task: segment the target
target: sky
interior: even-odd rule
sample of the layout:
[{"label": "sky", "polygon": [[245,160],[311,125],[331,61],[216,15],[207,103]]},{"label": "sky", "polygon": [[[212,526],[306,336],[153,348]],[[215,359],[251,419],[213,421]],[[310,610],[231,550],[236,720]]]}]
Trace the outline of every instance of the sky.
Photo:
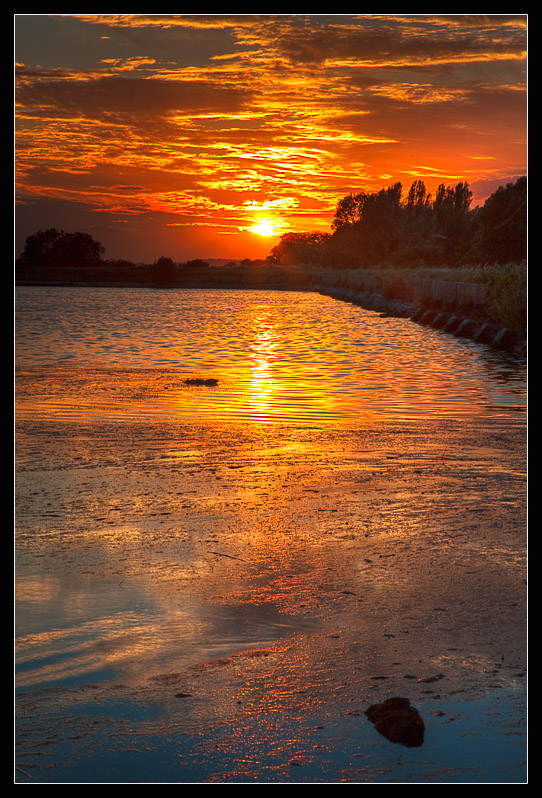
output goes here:
[{"label": "sky", "polygon": [[14,15],[15,178],[15,249],[19,255],[29,234],[52,227],[88,233],[105,246],[105,257],[151,263],[163,255],[177,261],[199,258],[264,258],[285,232],[330,232],[337,201],[349,193],[372,192],[400,181],[405,194],[414,180],[423,180],[428,191],[465,180],[473,192],[473,206],[482,204],[493,191],[527,173],[527,15],[226,15]]}]

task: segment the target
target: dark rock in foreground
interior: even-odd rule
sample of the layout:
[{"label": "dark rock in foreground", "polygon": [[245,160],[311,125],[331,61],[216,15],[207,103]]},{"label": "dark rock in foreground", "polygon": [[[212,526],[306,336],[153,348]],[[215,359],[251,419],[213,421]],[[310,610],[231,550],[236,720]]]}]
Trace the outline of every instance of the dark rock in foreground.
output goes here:
[{"label": "dark rock in foreground", "polygon": [[373,724],[379,733],[391,742],[400,744],[409,747],[419,747],[423,744],[425,728],[423,720],[416,709],[410,705],[410,701],[406,698],[400,697],[393,697],[380,704],[371,705],[365,712],[366,716]]},{"label": "dark rock in foreground", "polygon": [[201,386],[215,386],[218,384],[218,380],[213,378],[201,379],[203,378],[189,378],[184,381],[186,385]]}]

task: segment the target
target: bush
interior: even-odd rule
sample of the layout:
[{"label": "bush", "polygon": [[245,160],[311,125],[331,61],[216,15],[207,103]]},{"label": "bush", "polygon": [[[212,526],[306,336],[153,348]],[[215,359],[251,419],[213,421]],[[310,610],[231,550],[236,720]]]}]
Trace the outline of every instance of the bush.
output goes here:
[{"label": "bush", "polygon": [[180,265],[184,268],[209,268],[209,263],[201,259],[196,258],[185,262]]},{"label": "bush", "polygon": [[492,267],[486,271],[487,276],[486,285],[485,310],[489,317],[509,327],[520,327],[525,325],[526,321],[526,266],[519,264],[508,264],[501,267]]}]

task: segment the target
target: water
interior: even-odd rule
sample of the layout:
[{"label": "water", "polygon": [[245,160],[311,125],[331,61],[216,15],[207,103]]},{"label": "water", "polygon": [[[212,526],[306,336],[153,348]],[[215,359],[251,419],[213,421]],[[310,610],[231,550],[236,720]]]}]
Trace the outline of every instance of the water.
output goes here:
[{"label": "water", "polygon": [[[524,461],[526,365],[488,347],[314,294],[293,292],[21,287],[16,292],[16,582],[17,780],[27,782],[393,782],[523,781],[525,769],[523,620],[525,614]],[[364,720],[363,709],[375,701],[406,690],[427,722],[427,742],[416,752],[391,746]],[[187,386],[186,378],[216,377],[217,388]]]},{"label": "water", "polygon": [[[16,345],[18,417],[53,412],[56,418],[151,418],[206,417],[227,420],[300,423],[438,416],[467,416],[525,410],[525,367],[487,347],[418,326],[406,319],[380,318],[377,314],[312,293],[218,290],[168,290],[77,288],[22,288],[17,288]],[[184,380],[192,375],[219,379],[217,388],[187,386]]]}]

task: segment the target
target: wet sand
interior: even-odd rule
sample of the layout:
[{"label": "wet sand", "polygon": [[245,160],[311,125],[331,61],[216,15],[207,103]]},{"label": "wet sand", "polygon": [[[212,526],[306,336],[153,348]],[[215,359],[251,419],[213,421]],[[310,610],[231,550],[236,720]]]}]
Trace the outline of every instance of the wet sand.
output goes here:
[{"label": "wet sand", "polygon": [[[473,419],[303,426],[252,424],[89,423],[78,426],[26,420],[18,435],[17,490],[18,674],[16,780],[22,782],[302,782],[522,782],[525,777],[526,609],[525,420],[511,414]],[[408,696],[426,723],[425,745],[413,751],[381,738],[363,714],[369,705],[394,695]]]}]

